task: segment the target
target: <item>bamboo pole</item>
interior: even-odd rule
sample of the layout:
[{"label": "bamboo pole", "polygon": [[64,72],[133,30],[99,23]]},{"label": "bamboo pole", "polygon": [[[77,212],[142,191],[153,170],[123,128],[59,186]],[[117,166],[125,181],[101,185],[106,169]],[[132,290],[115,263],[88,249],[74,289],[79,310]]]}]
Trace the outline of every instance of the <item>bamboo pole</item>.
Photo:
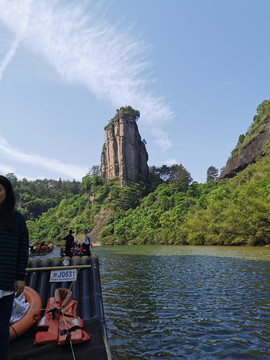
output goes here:
[{"label": "bamboo pole", "polygon": [[40,267],[26,268],[26,272],[42,271],[51,270],[68,270],[76,268],[77,269],[91,268],[91,265],[71,265],[69,266],[58,266],[44,267]]}]

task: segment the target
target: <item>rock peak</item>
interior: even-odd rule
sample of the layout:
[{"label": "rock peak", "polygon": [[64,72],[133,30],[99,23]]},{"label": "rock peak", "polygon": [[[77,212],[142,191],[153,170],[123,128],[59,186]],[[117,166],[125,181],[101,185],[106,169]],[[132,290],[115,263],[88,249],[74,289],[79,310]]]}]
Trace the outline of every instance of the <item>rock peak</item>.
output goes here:
[{"label": "rock peak", "polygon": [[149,169],[147,164],[148,158],[148,154],[146,150],[145,142],[141,140],[136,120],[140,117],[140,112],[129,106],[119,108],[114,118],[110,120],[109,124],[105,126],[105,142],[103,146],[101,157],[101,170],[102,178],[105,180],[111,179],[115,177],[119,177],[120,183],[121,186],[140,181],[147,182],[149,175]]}]

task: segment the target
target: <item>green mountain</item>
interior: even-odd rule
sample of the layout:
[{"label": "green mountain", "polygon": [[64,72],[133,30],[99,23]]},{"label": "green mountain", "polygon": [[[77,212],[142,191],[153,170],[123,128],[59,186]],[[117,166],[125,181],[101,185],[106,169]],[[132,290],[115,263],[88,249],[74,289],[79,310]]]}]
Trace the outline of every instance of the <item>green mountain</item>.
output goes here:
[{"label": "green mountain", "polygon": [[241,134],[239,137],[237,145],[233,150],[229,159],[219,178],[219,179],[230,178],[250,164],[255,163],[260,157],[264,156],[269,153],[270,149],[269,141],[270,133],[270,100],[266,100],[261,104],[257,107],[257,115],[254,116],[252,125],[248,129],[245,135]]},{"label": "green mountain", "polygon": [[[85,228],[91,229],[92,241],[104,244],[175,244],[208,245],[270,245],[270,157],[269,153],[270,101],[266,100],[258,108],[252,124],[245,135],[240,135],[238,143],[217,182],[217,170],[213,166],[208,169],[206,183],[193,182],[189,172],[181,165],[154,167],[150,168],[149,183],[137,183],[126,186],[120,186],[118,177],[107,181],[102,180],[99,170],[85,176],[80,184],[70,183],[70,190],[67,197],[63,192],[58,193],[57,202],[36,217],[29,211],[26,193],[27,183],[24,187],[24,195],[22,196],[22,186],[17,186],[16,190],[28,216],[28,225],[32,243],[43,240],[57,244],[71,227],[78,239],[83,239],[83,232]],[[40,202],[49,206],[52,200],[44,189],[36,198]],[[35,194],[31,193],[31,201],[35,202]]]}]

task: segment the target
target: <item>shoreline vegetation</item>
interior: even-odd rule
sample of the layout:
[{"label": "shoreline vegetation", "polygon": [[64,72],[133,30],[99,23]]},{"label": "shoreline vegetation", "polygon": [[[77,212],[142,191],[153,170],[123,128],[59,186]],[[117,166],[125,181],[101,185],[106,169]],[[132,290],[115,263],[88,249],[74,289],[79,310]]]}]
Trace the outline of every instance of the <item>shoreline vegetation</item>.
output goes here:
[{"label": "shoreline vegetation", "polygon": [[[77,239],[86,227],[91,229],[91,240],[95,246],[97,242],[103,245],[140,244],[195,245],[270,246],[270,156],[266,155],[255,163],[250,165],[231,179],[217,183],[214,179],[209,178],[205,183],[192,182],[189,174],[182,166],[180,172],[176,178],[167,180],[161,180],[158,168],[150,169],[151,180],[148,186],[142,183],[133,184],[123,187],[119,186],[117,177],[105,183],[98,174],[87,174],[81,183],[75,182],[44,180],[29,181],[25,179],[19,181],[14,174],[7,174],[12,181],[17,195],[19,209],[26,218],[30,236],[30,240],[33,244],[45,241],[57,245],[71,227]],[[51,206],[53,202],[57,203]]]},{"label": "shoreline vegetation", "polygon": [[[256,162],[249,165],[230,179],[217,181],[219,171],[212,165],[207,171],[205,184],[193,181],[190,174],[181,163],[170,166],[149,167],[149,183],[138,183],[120,186],[118,177],[107,181],[102,180],[100,166],[93,166],[90,172],[81,181],[45,180],[28,181],[27,179],[18,180],[14,174],[5,174],[11,180],[17,199],[17,206],[26,219],[30,236],[30,241],[34,244],[44,241],[58,245],[69,229],[73,230],[75,239],[81,235],[86,227],[91,230],[91,240],[96,247],[97,242],[102,245],[142,245],[146,244],[183,245],[270,246],[270,144],[265,147],[265,155],[257,157]],[[258,113],[253,120],[256,126],[270,116],[270,100],[265,100],[257,109]],[[237,149],[244,144],[245,137],[252,135],[253,124],[246,135],[242,135]]]}]

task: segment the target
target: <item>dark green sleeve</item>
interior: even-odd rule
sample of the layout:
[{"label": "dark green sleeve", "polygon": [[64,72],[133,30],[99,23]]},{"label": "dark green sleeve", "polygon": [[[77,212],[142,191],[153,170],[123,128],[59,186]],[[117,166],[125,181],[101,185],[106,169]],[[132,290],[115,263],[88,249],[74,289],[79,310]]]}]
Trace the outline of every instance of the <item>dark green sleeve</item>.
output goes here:
[{"label": "dark green sleeve", "polygon": [[20,213],[19,228],[19,236],[17,263],[16,276],[16,280],[23,280],[25,279],[27,263],[28,263],[29,243],[29,236],[27,227],[24,219],[22,215]]}]

